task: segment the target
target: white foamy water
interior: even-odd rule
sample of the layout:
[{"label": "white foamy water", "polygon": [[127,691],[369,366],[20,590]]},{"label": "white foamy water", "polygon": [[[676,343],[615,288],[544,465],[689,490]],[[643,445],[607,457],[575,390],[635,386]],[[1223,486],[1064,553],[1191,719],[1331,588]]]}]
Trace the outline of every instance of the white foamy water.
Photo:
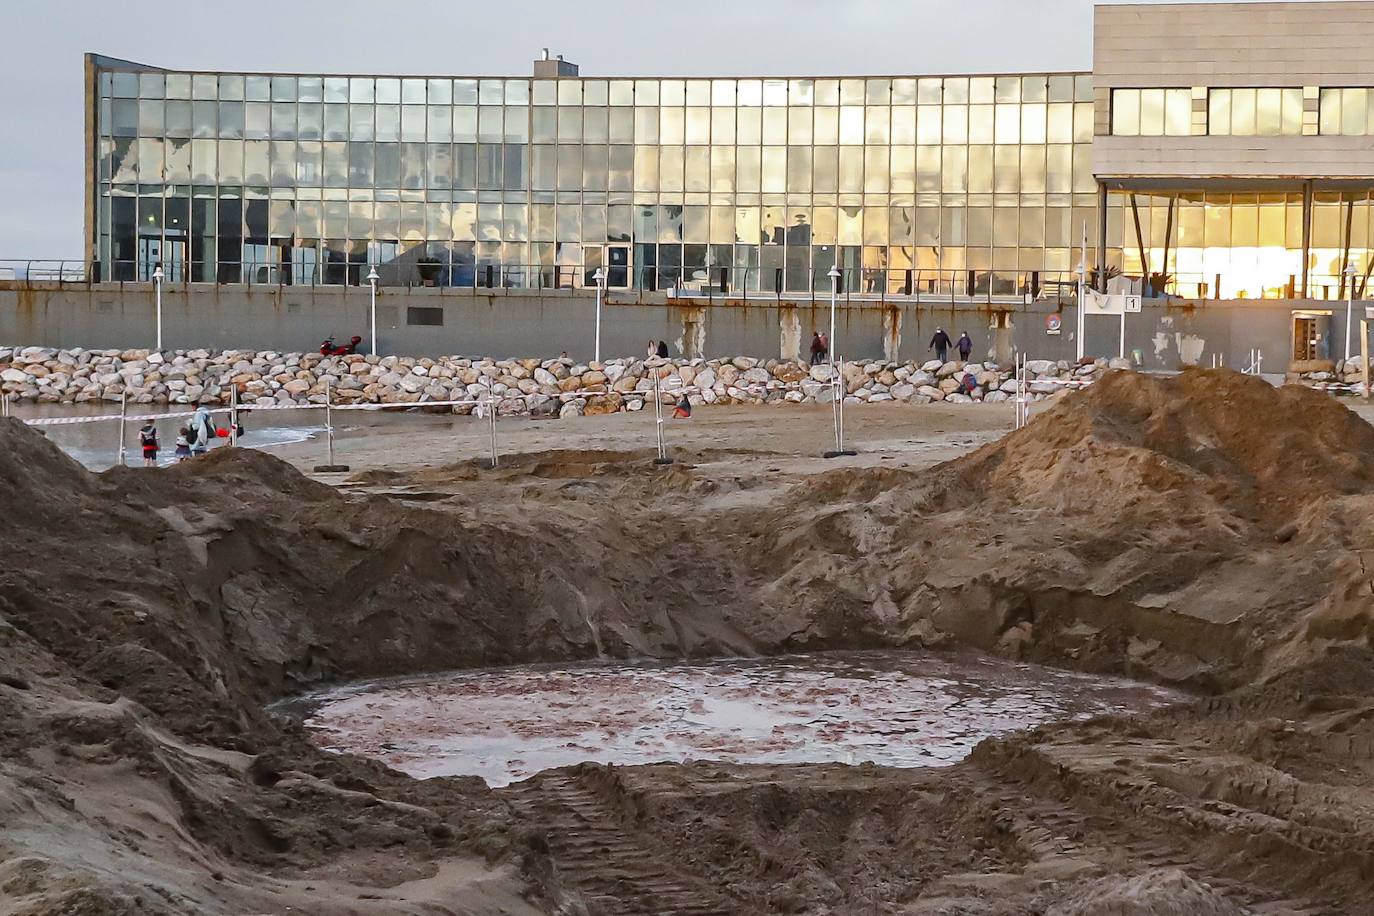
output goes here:
[{"label": "white foamy water", "polygon": [[[66,453],[93,471],[105,470],[117,464],[119,441],[119,425],[115,419],[68,425],[47,425],[35,427]],[[313,439],[325,432],[322,425],[302,424],[300,411],[245,411],[242,418],[247,430],[239,442],[240,446],[267,450]],[[188,422],[187,417],[156,421],[160,442],[159,465],[169,465],[176,462],[174,451],[178,428]],[[21,417],[110,416],[110,410],[99,408],[84,409],[61,407],[24,405],[18,413]],[[141,423],[130,421],[125,426],[126,464],[140,467],[142,460],[138,432]],[[130,405],[130,415],[160,414],[170,410],[183,411],[190,408],[183,405],[174,406]],[[227,425],[227,414],[214,414],[217,424]],[[226,447],[228,439],[216,439],[211,448]],[[336,433],[343,429],[336,424]]]},{"label": "white foamy water", "polygon": [[590,761],[625,765],[696,760],[773,764],[828,762],[877,764],[900,767],[946,766],[961,760],[981,739],[1054,720],[1147,709],[1180,699],[1176,692],[1125,680],[1096,677],[978,657],[896,652],[833,653],[754,660],[733,659],[676,664],[644,663],[512,667],[346,686],[304,698],[289,706],[309,711],[305,722],[323,748],[371,756],[418,778],[474,774],[499,787],[546,769]]}]

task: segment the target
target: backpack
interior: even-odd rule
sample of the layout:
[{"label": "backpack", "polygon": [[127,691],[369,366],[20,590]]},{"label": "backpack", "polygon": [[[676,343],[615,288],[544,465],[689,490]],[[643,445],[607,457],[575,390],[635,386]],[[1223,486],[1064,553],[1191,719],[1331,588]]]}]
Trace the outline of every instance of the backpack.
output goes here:
[{"label": "backpack", "polygon": [[188,445],[196,445],[199,440],[199,434],[197,424],[193,422],[186,427],[186,436]]},{"label": "backpack", "polygon": [[140,430],[140,444],[145,447],[153,446],[157,446],[157,434],[155,429],[147,431]]}]

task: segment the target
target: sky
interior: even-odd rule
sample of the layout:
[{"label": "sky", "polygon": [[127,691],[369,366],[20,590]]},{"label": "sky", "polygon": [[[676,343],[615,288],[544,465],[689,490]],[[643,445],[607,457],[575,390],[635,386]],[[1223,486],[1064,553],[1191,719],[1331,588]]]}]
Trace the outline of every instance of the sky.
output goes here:
[{"label": "sky", "polygon": [[921,74],[1091,69],[1092,0],[695,0],[681,4],[667,0],[503,0],[328,0],[324,3],[241,0],[234,2],[123,0],[4,0],[5,53],[0,56],[0,258],[81,258],[83,171],[82,53],[89,51],[175,69],[470,75],[527,75],[544,45],[580,65],[582,75],[774,75]]}]

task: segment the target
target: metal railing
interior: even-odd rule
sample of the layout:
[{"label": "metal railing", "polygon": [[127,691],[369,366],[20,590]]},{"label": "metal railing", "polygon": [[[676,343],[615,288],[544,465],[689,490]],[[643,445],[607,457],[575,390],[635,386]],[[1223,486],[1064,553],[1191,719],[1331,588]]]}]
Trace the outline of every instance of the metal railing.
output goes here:
[{"label": "metal railing", "polygon": [[[545,291],[595,289],[597,265],[506,264],[493,261],[435,262],[399,260],[374,265],[365,261],[284,264],[280,262],[153,262],[140,260],[107,262],[49,261],[0,261],[0,279],[77,283],[106,282],[152,284],[154,270],[161,265],[164,285],[221,284],[280,287],[368,286],[367,274],[375,266],[381,287],[429,287],[477,290],[495,289]],[[1071,300],[1076,290],[1076,275],[1066,272],[904,269],[841,267],[838,292],[847,299],[868,300],[1024,301],[1028,298]],[[671,298],[828,300],[831,292],[830,268],[739,266],[639,266],[603,266],[606,290],[662,293]]]},{"label": "metal railing", "polygon": [[[168,287],[196,284],[236,284],[277,287],[368,286],[367,275],[376,266],[380,287],[429,287],[476,290],[493,289],[543,291],[594,289],[597,265],[506,264],[493,261],[432,261],[401,259],[375,265],[365,261],[283,263],[279,261],[211,262],[162,262],[164,282]],[[946,270],[842,267],[838,293],[848,301],[966,301],[996,303],[1047,301],[1070,305],[1076,300],[1077,274],[1071,271]],[[831,292],[830,266],[811,268],[780,266],[639,266],[604,266],[607,290],[663,293],[672,299],[827,301]],[[0,259],[0,281],[83,285],[96,282],[152,284],[157,261],[85,262],[73,259]],[[1227,274],[1180,273],[1154,279],[1158,289],[1136,275],[1124,275],[1133,290],[1149,297],[1219,298],[1274,299],[1302,298],[1302,278],[1296,275],[1252,289],[1240,289]],[[1308,273],[1306,299],[1344,301],[1350,297],[1348,278],[1340,274]],[[1374,299],[1374,285],[1359,274],[1354,281],[1355,299]]]},{"label": "metal railing", "polygon": [[0,259],[0,280],[52,283],[72,283],[83,284],[88,282],[88,264],[79,260],[26,259]]}]

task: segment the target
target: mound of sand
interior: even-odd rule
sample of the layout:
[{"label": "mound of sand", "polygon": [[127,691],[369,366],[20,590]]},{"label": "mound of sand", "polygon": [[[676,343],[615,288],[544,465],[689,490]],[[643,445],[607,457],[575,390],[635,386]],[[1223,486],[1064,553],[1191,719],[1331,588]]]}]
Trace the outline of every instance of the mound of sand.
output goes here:
[{"label": "mound of sand", "polygon": [[1233,516],[1281,524],[1315,501],[1374,490],[1374,428],[1331,397],[1299,385],[1276,388],[1258,378],[1227,370],[1191,370],[1175,377],[1155,377],[1129,372],[1112,372],[1081,394],[1068,398],[1012,435],[946,467],[947,497],[1002,506],[1048,508],[1062,513],[1120,517],[1135,522],[1141,515],[1166,511],[1189,514],[1212,506]]},{"label": "mound of sand", "polygon": [[[1091,882],[1145,866],[1105,855],[1135,832],[1196,847],[1218,871],[1304,893],[1335,878],[1346,902],[1368,891],[1367,847],[1369,706],[1350,685],[1367,683],[1374,591],[1360,554],[1374,534],[1370,428],[1326,397],[1217,371],[1164,380],[1113,374],[1000,442],[923,474],[850,468],[817,475],[774,499],[735,499],[754,482],[734,480],[711,502],[712,468],[633,473],[612,454],[524,456],[499,475],[439,472],[366,478],[400,497],[340,493],[259,452],[229,449],[168,470],[121,469],[92,476],[18,421],[0,422],[0,663],[0,906],[20,912],[531,912],[531,905],[577,913],[539,835],[522,832],[504,800],[471,780],[410,781],[373,763],[315,752],[296,728],[266,715],[264,704],[325,680],[597,655],[668,656],[961,643],[1031,660],[1152,677],[1216,692],[1272,678],[1272,690],[1244,703],[1224,699],[1166,721],[1096,723],[1005,740],[953,776],[927,774],[895,794],[873,768],[833,768],[832,789],[812,787],[813,772],[770,767],[754,784],[672,773],[669,794],[616,806],[603,829],[613,838],[632,820],[657,850],[750,910],[896,906],[931,882],[921,863],[950,878],[949,899],[987,902],[1004,885],[1013,898],[1005,911],[1128,912],[1135,902],[1225,912],[1207,890],[1165,872],[1175,854],[1147,849],[1144,878]],[[581,823],[589,795],[564,784],[567,823]],[[1332,862],[1333,836],[1355,833],[1357,849]],[[1303,867],[1280,881],[1261,873],[1289,860]],[[1058,813],[1069,803],[1090,811],[1066,825]],[[1308,716],[1300,739],[1283,721]]]}]

